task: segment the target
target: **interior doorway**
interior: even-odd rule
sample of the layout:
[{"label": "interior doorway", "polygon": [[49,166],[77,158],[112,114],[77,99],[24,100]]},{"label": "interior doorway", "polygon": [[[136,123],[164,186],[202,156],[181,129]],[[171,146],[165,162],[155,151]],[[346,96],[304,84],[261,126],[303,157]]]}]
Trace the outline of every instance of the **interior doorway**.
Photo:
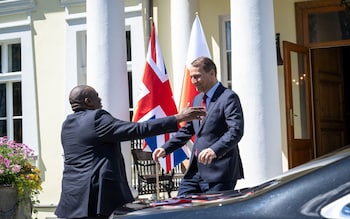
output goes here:
[{"label": "interior doorway", "polygon": [[350,62],[348,61],[350,58],[350,46],[342,46],[338,47],[311,49],[311,67],[314,114],[315,148],[315,157],[321,156],[338,149],[350,143]]},{"label": "interior doorway", "polygon": [[[312,116],[299,119],[301,121],[305,120],[305,124],[312,124],[309,129],[313,131],[310,138],[296,139],[292,132],[287,132],[288,148],[288,157],[289,167],[293,167],[300,164],[300,161],[306,162],[307,158],[312,159],[336,150],[350,143],[350,61],[350,24],[350,14],[346,7],[337,0],[319,0],[313,1],[295,2],[296,26],[297,43],[293,47],[304,47],[304,54],[298,53],[298,58],[307,54],[309,58],[310,70],[306,72],[306,76],[310,75],[310,87],[305,86],[305,90],[312,92],[312,97],[308,99],[298,93],[298,96],[292,93],[294,99],[286,98],[286,106],[288,106],[290,121],[299,115],[292,103],[296,96],[300,102],[305,99],[306,109],[312,110]],[[303,142],[304,160],[299,159],[298,143]],[[286,81],[285,81],[287,91],[289,87],[293,88],[293,81]],[[294,65],[299,71],[304,63],[299,61]],[[287,124],[287,127],[291,126],[291,131],[297,127],[291,125]],[[291,66],[285,66],[285,74],[288,73],[286,70]],[[312,156],[306,152],[313,151]],[[303,80],[308,86],[309,81]],[[293,68],[293,62],[289,63]],[[294,158],[289,154],[296,155]]]},{"label": "interior doorway", "polygon": [[346,145],[350,144],[350,61],[349,63],[350,57],[350,46],[344,46],[346,47],[342,47],[343,58],[342,60],[344,72],[344,85],[345,83],[344,90],[344,95],[345,95],[344,99],[345,113],[344,112],[345,122],[346,132],[345,143]]}]

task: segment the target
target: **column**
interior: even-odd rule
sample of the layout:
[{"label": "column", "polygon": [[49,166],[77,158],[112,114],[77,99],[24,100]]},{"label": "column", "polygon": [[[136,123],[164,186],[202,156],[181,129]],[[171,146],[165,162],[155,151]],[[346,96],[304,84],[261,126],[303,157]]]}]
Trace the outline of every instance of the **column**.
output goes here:
[{"label": "column", "polygon": [[171,33],[172,55],[172,62],[173,66],[171,74],[172,74],[173,87],[173,93],[176,105],[178,106],[182,87],[183,77],[185,68],[187,51],[191,29],[195,16],[197,10],[197,0],[171,0]]},{"label": "column", "polygon": [[238,182],[237,188],[255,185],[267,179],[282,173],[282,163],[281,128],[278,89],[278,85],[275,40],[273,0],[231,0],[232,62],[232,89],[237,92],[241,100],[244,113],[245,123],[245,133],[239,145],[241,153],[245,174],[245,179]]},{"label": "column", "polygon": [[[87,84],[93,86],[97,91],[102,99],[103,108],[110,112],[114,116],[123,120],[129,120],[129,107],[126,51],[124,4],[124,0],[86,0],[87,8]],[[126,165],[126,170],[129,183],[131,186],[131,164],[131,159],[130,142],[122,142],[122,150]]]}]

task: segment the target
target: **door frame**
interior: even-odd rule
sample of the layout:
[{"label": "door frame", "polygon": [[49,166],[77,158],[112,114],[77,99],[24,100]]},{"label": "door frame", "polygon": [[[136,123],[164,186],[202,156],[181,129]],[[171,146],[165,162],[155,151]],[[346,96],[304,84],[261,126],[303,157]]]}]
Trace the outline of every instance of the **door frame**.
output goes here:
[{"label": "door frame", "polygon": [[[310,62],[309,48],[289,42],[283,40],[284,67],[285,79],[285,93],[287,138],[288,150],[288,165],[290,169],[311,160],[315,157],[314,148],[315,148],[313,123],[314,125],[313,116],[312,89],[311,85]],[[298,68],[298,72],[301,71],[303,76],[303,85],[304,111],[298,114],[300,120],[306,120],[304,125],[295,124],[296,112],[299,106],[294,106],[294,101],[297,97],[299,101],[299,96],[295,97],[293,90],[293,85],[298,90],[298,86],[294,84],[294,80],[300,78],[293,78],[294,68],[292,72],[292,67]],[[292,63],[291,53],[293,52],[297,53],[297,63]],[[303,129],[303,135],[296,135],[297,131]],[[300,119],[302,115],[304,119]]]},{"label": "door frame", "polygon": [[310,42],[309,35],[310,37],[309,26],[309,15],[319,13],[333,12],[342,11],[346,11],[346,8],[340,4],[339,0],[322,0],[318,1],[295,2],[295,8],[296,30],[296,39],[297,44],[305,46],[311,49],[317,48],[321,48],[333,46],[339,46],[350,45],[350,39],[346,40],[331,41],[325,42]]},{"label": "door frame", "polygon": [[[284,58],[285,65],[284,69],[286,77],[290,73],[290,66],[286,66],[290,60],[290,52],[293,51],[297,52],[303,50],[302,47],[308,51],[309,62],[309,66],[311,66],[311,60],[310,53],[311,49],[332,47],[345,46],[350,46],[350,39],[346,40],[342,40],[325,42],[310,42],[309,36],[309,15],[316,13],[324,13],[328,12],[345,11],[346,7],[340,4],[339,0],[322,0],[320,1],[314,1],[296,2],[295,5],[296,27],[297,44],[293,44],[292,49],[288,48],[291,47],[286,45],[287,49],[284,48],[286,44],[283,44]],[[292,151],[295,149],[295,145],[298,145],[300,142],[295,141],[292,127],[288,124],[290,121],[290,109],[292,109],[291,98],[290,94],[286,92],[286,109],[287,131],[287,140],[288,158],[288,162],[289,168],[293,167],[297,164],[293,160],[295,157],[295,153]],[[307,144],[312,145],[312,149],[313,157],[316,157],[315,152],[316,148],[315,141],[314,125],[315,125],[313,108],[314,106],[311,101],[312,116],[310,120],[312,122],[310,127],[314,128],[313,129],[312,135],[312,141]],[[285,83],[286,87],[285,88],[286,91],[291,89],[288,84],[288,80],[291,78],[285,77]],[[311,79],[312,71],[311,67],[309,67],[310,75],[310,79]],[[312,80],[310,82],[310,89],[314,86]],[[299,50],[295,48],[300,47]],[[309,100],[312,101],[313,97]],[[311,94],[312,94],[312,90],[310,90]],[[289,42],[286,43],[290,45]]]}]

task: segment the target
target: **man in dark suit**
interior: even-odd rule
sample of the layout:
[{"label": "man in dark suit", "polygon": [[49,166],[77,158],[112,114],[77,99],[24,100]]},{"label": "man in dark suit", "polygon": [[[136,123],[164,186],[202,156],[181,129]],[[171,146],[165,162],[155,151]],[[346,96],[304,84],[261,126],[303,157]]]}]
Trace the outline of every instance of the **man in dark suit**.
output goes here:
[{"label": "man in dark suit", "polygon": [[114,210],[134,200],[128,185],[126,176],[124,160],[122,155],[120,142],[134,139],[143,138],[168,132],[174,132],[178,130],[178,123],[184,121],[189,121],[205,114],[203,109],[188,108],[176,115],[157,119],[141,123],[136,123],[120,120],[115,118],[109,113],[102,109],[101,100],[94,88],[86,85],[81,85],[72,89],[69,98],[72,109],[74,113],[67,116],[62,126],[61,139],[64,152],[64,168],[62,184],[61,198],[55,213],[59,218],[108,218]]},{"label": "man in dark suit", "polygon": [[215,64],[210,58],[204,57],[199,57],[191,63],[190,72],[191,81],[201,93],[196,96],[193,101],[193,106],[201,106],[201,102],[204,101],[208,114],[199,121],[192,121],[188,122],[167,142],[160,148],[156,149],[153,153],[153,159],[157,162],[160,157],[163,157],[186,144],[194,134],[196,138],[193,145],[189,166],[181,182],[177,196],[190,195],[188,194],[215,192],[227,190],[233,190],[236,184],[237,180],[243,178],[243,169],[238,147],[239,142],[243,136],[244,122],[242,109],[238,95],[233,91],[224,87],[217,79],[217,73]]}]

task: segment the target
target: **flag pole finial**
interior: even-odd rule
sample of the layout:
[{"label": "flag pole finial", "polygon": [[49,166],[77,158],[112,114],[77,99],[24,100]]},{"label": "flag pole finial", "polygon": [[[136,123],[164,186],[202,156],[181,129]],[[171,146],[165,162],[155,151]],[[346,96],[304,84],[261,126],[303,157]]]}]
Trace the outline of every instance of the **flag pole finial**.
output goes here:
[{"label": "flag pole finial", "polygon": [[151,15],[149,18],[149,22],[152,26],[153,22],[153,17]]}]

